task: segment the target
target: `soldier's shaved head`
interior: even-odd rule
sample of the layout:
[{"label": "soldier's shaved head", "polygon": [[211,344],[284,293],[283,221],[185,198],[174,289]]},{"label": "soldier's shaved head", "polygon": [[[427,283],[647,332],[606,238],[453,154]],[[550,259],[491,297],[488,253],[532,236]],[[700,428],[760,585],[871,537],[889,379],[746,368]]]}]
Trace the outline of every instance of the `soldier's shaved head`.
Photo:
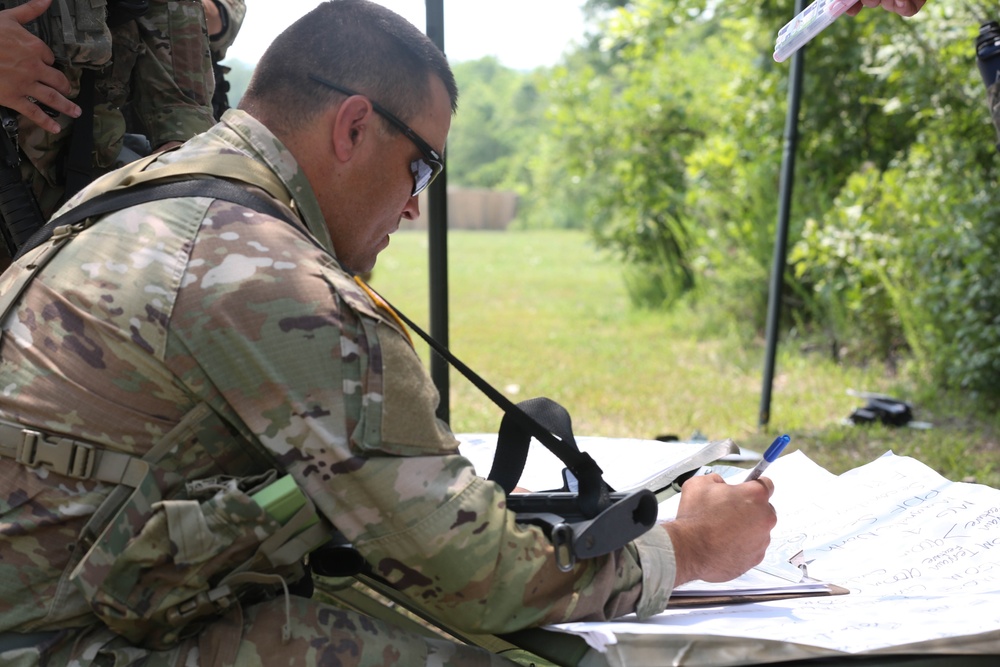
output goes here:
[{"label": "soldier's shaved head", "polygon": [[401,16],[382,6],[366,0],[334,0],[323,3],[294,23],[276,38],[261,58],[239,106],[259,119],[280,137],[292,133],[304,123],[344,96],[309,79],[310,73],[364,94],[388,106],[390,111],[404,121],[412,119],[429,102],[428,75],[438,76],[448,92],[453,112],[457,107],[457,86],[445,56],[427,36]]}]

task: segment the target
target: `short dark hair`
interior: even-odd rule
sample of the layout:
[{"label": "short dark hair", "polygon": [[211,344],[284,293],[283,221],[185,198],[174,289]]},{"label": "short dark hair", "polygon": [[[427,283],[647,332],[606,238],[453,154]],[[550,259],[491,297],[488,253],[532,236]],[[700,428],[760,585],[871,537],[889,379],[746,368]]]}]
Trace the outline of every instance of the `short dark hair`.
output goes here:
[{"label": "short dark hair", "polygon": [[429,76],[438,76],[448,92],[453,113],[457,108],[458,89],[446,57],[426,35],[402,17],[385,7],[366,0],[331,0],[321,4],[295,22],[276,38],[261,57],[239,106],[263,121],[277,134],[288,133],[327,108],[340,94],[309,79],[310,73],[369,96],[406,122],[416,115],[429,103]]}]

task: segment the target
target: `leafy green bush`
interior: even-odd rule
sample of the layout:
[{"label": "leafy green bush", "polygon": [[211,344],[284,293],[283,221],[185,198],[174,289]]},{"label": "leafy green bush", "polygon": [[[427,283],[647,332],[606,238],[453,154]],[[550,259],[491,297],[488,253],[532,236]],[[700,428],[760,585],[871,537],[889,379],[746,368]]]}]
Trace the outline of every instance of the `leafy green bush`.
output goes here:
[{"label": "leafy green bush", "polygon": [[910,259],[916,287],[912,301],[913,343],[925,345],[928,365],[940,384],[1000,397],[1000,264],[997,259],[1000,248],[1000,209],[984,195],[973,199],[951,218],[949,227],[937,227],[914,235],[914,247]]},{"label": "leafy green bush", "polygon": [[[789,3],[710,3],[703,0],[590,0],[589,7],[603,10],[589,41],[559,66],[527,76],[507,71],[488,59],[456,70],[466,94],[464,110],[472,124],[457,121],[449,152],[456,182],[515,188],[522,197],[518,228],[587,227],[598,244],[623,261],[629,300],[645,308],[697,307],[698,298],[727,313],[753,336],[763,331],[777,217],[781,168],[788,145],[785,126],[790,69],[770,59],[774,33],[788,19]],[[912,20],[875,10],[836,23],[811,43],[806,54],[790,215],[791,263],[784,286],[783,325],[827,338],[830,348],[855,360],[896,362],[912,356],[919,371],[939,384],[1000,396],[1000,190],[996,188],[997,158],[983,87],[974,66],[973,41],[982,15],[975,7],[931,2]]]},{"label": "leafy green bush", "polygon": [[944,147],[921,144],[913,147],[907,159],[883,172],[873,169],[852,177],[821,224],[811,220],[790,256],[797,277],[812,287],[819,316],[835,338],[851,342],[862,356],[886,359],[906,348],[913,353],[921,369],[941,385],[1000,396],[1000,265],[996,260],[1000,247],[1000,213],[990,171],[950,168],[957,164],[975,163],[971,155],[957,163],[947,159]]},{"label": "leafy green bush", "polygon": [[894,308],[892,293],[882,278],[887,275],[886,265],[898,254],[899,240],[892,225],[896,211],[887,200],[881,172],[873,169],[851,176],[843,192],[821,223],[812,218],[806,222],[799,241],[790,250],[789,259],[795,279],[810,287],[814,297],[810,303],[813,317],[834,342],[834,349],[845,347],[857,358],[886,358],[898,352],[906,343],[900,318]]}]

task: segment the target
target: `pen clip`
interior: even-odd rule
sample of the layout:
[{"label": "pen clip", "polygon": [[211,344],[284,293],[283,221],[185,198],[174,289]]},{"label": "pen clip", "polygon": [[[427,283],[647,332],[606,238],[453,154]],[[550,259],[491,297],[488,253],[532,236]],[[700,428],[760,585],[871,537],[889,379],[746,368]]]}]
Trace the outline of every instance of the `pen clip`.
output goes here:
[{"label": "pen clip", "polygon": [[807,569],[807,565],[814,561],[810,560],[806,560],[804,550],[801,550],[790,558],[789,558],[788,562],[799,569],[802,575],[803,581],[810,579]]}]

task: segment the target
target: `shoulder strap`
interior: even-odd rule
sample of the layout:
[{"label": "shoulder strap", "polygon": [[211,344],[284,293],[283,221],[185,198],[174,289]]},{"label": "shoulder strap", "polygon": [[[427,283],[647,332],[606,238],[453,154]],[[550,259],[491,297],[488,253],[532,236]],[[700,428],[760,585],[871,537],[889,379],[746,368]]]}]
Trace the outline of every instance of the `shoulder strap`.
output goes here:
[{"label": "shoulder strap", "polygon": [[280,219],[291,222],[284,211],[274,202],[254,194],[236,183],[216,178],[201,178],[190,180],[140,185],[124,190],[114,190],[103,193],[53,219],[34,234],[17,253],[16,260],[51,238],[56,228],[71,226],[89,218],[157,200],[188,197],[210,197],[235,203]]},{"label": "shoulder strap", "polygon": [[261,188],[272,197],[291,208],[293,199],[286,186],[274,172],[260,162],[246,155],[238,153],[218,153],[214,154],[188,157],[181,161],[166,163],[158,162],[156,169],[148,169],[162,154],[155,154],[121,167],[103,178],[102,183],[106,192],[126,189],[156,181],[160,182],[186,180],[201,176],[219,177],[234,181],[238,181]]},{"label": "shoulder strap", "polygon": [[103,193],[83,203],[51,221],[34,233],[15,256],[15,261],[56,236],[56,241],[46,246],[25,268],[12,266],[4,273],[3,288],[0,292],[0,323],[4,320],[32,279],[58,252],[81,227],[87,219],[122,209],[156,200],[185,197],[210,197],[227,201],[258,211],[293,224],[286,211],[273,201],[255,194],[235,183],[217,178],[199,178],[190,180],[147,184]]}]

